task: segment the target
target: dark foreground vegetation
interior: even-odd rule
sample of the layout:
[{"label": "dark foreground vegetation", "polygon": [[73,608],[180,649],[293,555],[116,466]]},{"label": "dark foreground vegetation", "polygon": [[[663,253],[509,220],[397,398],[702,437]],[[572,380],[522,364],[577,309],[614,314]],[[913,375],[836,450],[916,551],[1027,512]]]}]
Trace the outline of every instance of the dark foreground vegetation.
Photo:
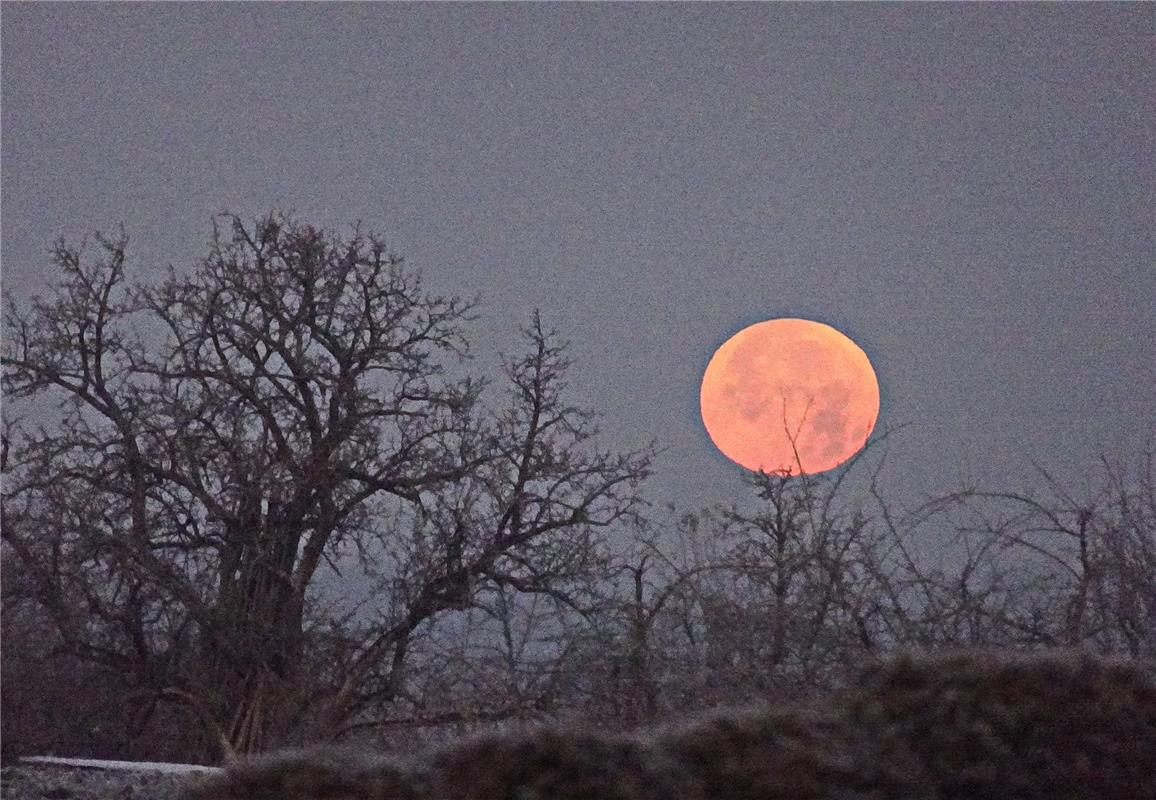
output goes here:
[{"label": "dark foreground vegetation", "polygon": [[59,243],[53,254],[61,279],[54,294],[4,316],[2,741],[6,752],[213,763],[280,747],[319,742],[357,742],[400,754],[463,733],[559,719],[624,730],[696,709],[820,693],[845,684],[864,661],[907,646],[930,650],[979,645],[1025,650],[1076,648],[1144,663],[1156,656],[1156,495],[1151,446],[1127,464],[1105,461],[1098,491],[1077,496],[1045,475],[1041,494],[972,486],[902,514],[879,491],[871,455],[823,478],[751,474],[751,501],[738,507],[667,510],[648,508],[640,493],[654,453],[617,451],[597,438],[593,414],[569,402],[567,346],[533,315],[522,346],[491,376],[464,359],[473,304],[435,295],[372,234],[335,235],[273,215],[253,223],[225,217],[203,262],[150,284],[128,280],[124,239],[99,240],[96,255]]},{"label": "dark foreground vegetation", "polygon": [[896,660],[864,671],[845,692],[804,706],[783,705],[712,714],[702,719],[636,736],[601,734],[570,727],[478,738],[408,760],[387,760],[337,752],[292,753],[234,768],[201,784],[188,795],[196,800],[354,800],[496,800],[501,797],[528,800],[773,800],[968,798],[1144,800],[1156,796],[1156,682],[1129,662],[1111,663],[1076,654],[1008,658],[990,653]]}]

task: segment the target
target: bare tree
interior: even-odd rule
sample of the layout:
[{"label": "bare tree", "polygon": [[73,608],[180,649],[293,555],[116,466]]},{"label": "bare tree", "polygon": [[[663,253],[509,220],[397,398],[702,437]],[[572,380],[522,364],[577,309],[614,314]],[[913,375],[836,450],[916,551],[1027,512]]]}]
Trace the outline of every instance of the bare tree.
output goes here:
[{"label": "bare tree", "polygon": [[930,649],[965,646],[1046,647],[1080,645],[1102,652],[1149,658],[1152,651],[1156,497],[1150,446],[1135,469],[1117,468],[1105,459],[1101,490],[1080,501],[1044,472],[1047,493],[968,489],[943,496],[899,516],[878,490],[878,471],[863,480],[846,470],[822,477],[749,474],[756,500],[748,504],[687,515],[665,536],[646,542],[646,550],[623,567],[632,585],[620,588],[624,618],[607,627],[618,632],[616,655],[636,678],[617,687],[618,701],[640,697],[644,718],[676,708],[836,684],[864,656],[908,646]]},{"label": "bare tree", "polygon": [[904,581],[913,591],[909,632],[925,643],[973,643],[1030,646],[1084,646],[1103,652],[1149,659],[1156,651],[1156,482],[1153,470],[1153,448],[1149,443],[1132,468],[1121,467],[1103,458],[1098,490],[1079,498],[1042,468],[1038,470],[1045,488],[1042,492],[968,488],[934,499],[904,521],[907,536],[936,529],[949,532],[957,563],[952,569],[935,569],[908,558]]},{"label": "bare tree", "polygon": [[592,710],[630,726],[691,708],[830,685],[865,655],[888,646],[880,564],[887,560],[885,530],[867,516],[847,490],[849,469],[824,477],[753,473],[746,476],[754,494],[752,503],[680,515],[671,507],[672,522],[636,532],[634,546],[617,561],[613,603],[601,608],[598,627],[609,639],[583,667],[596,675],[605,692],[591,697]]},{"label": "bare tree", "polygon": [[[53,300],[35,302],[27,316],[10,307],[4,354],[4,388],[9,400],[57,401],[60,419],[5,436],[4,539],[70,652],[131,674],[143,701],[175,700],[193,711],[226,754],[259,750],[283,739],[320,705],[321,733],[332,735],[365,710],[396,699],[413,636],[441,614],[471,607],[484,584],[542,593],[582,566],[594,530],[633,512],[649,455],[588,452],[589,416],[563,402],[564,351],[536,319],[528,334],[530,353],[509,363],[510,406],[494,416],[479,403],[483,382],[449,374],[466,348],[464,332],[472,304],[424,293],[419,276],[388,253],[381,238],[356,232],[347,240],[272,215],[250,226],[233,216],[214,235],[211,253],[190,276],[173,273],[160,285],[129,286],[125,279],[125,239],[99,239],[105,257],[90,263],[61,242],[52,253],[65,278]],[[386,613],[354,631],[309,609],[309,587],[350,546],[393,569]],[[345,657],[319,677],[312,654],[327,643],[342,647]]]},{"label": "bare tree", "polygon": [[[536,317],[525,333],[529,345],[527,355],[507,363],[507,405],[496,411],[492,434],[495,455],[449,490],[430,495],[405,536],[395,535],[387,546],[398,569],[390,578],[392,597],[390,611],[380,623],[363,628],[353,637],[363,643],[330,703],[340,719],[349,720],[404,696],[406,673],[398,652],[404,653],[415,633],[426,630],[443,609],[475,607],[498,622],[506,651],[516,647],[509,632],[511,595],[537,596],[576,610],[594,601],[593,581],[606,569],[598,531],[636,519],[640,501],[636,493],[649,465],[649,452],[616,454],[589,447],[596,432],[591,413],[565,403],[563,378],[569,366],[565,347]],[[505,711],[482,707],[477,714],[492,717],[512,713],[528,700],[514,692],[515,704]],[[351,721],[351,727],[377,726],[379,717]],[[459,713],[443,706],[438,718]],[[421,712],[431,693],[414,705]]]},{"label": "bare tree", "polygon": [[716,509],[697,520],[721,551],[712,557],[712,569],[699,569],[700,573],[691,583],[695,601],[682,607],[684,631],[694,632],[702,666],[723,694],[777,692],[786,688],[829,685],[840,669],[883,646],[874,566],[883,546],[877,526],[852,503],[841,497],[844,472],[831,477],[752,474],[750,480],[757,499],[751,508]]}]

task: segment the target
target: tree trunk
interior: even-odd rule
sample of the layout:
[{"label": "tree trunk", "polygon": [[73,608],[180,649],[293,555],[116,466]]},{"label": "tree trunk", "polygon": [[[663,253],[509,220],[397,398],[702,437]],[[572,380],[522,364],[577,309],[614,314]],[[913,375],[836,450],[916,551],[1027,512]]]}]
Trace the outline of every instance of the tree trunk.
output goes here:
[{"label": "tree trunk", "polygon": [[282,744],[287,735],[287,701],[295,684],[301,679],[304,600],[291,578],[300,535],[291,531],[278,531],[271,535],[263,531],[248,541],[238,536],[230,540],[242,543],[222,572],[213,630],[205,632],[205,694],[213,699],[214,716],[235,755],[253,754]]}]

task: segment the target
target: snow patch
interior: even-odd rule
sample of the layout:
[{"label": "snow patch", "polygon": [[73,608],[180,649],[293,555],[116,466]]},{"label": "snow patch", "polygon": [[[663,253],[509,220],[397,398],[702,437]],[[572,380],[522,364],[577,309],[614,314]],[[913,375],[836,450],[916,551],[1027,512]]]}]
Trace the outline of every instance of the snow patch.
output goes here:
[{"label": "snow patch", "polygon": [[202,765],[158,762],[138,762],[44,756],[33,756],[20,758],[21,763],[40,764],[108,770],[167,773],[221,772],[220,768]]}]

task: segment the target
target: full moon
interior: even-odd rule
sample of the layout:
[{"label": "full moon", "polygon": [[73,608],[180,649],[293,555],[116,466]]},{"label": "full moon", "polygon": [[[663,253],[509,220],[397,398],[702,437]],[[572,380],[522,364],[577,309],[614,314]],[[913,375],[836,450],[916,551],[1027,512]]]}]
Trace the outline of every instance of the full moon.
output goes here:
[{"label": "full moon", "polygon": [[853,456],[864,446],[876,422],[880,405],[880,393],[875,373],[865,352],[843,333],[826,324],[798,318],[780,318],[757,323],[738,332],[719,347],[708,364],[702,380],[700,400],[702,418],[709,436],[724,455],[747,469],[780,474],[813,474],[830,470]]}]

